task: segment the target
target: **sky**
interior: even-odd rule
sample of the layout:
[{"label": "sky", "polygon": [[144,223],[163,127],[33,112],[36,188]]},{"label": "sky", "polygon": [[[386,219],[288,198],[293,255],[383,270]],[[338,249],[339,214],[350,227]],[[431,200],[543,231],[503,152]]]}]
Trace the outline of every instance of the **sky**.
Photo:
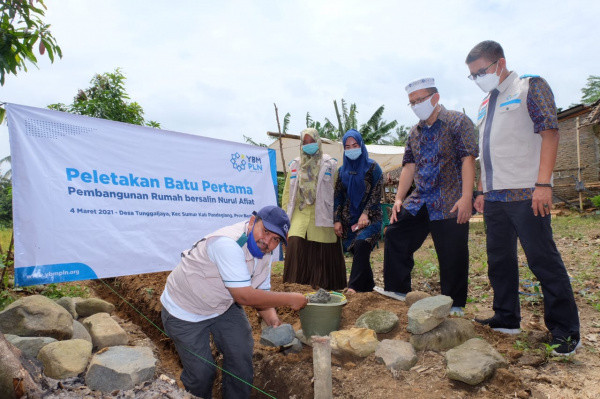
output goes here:
[{"label": "sky", "polygon": [[[543,76],[552,87],[558,108],[579,103],[588,75],[600,75],[600,44],[595,33],[600,4],[598,0],[576,1],[377,1],[311,1],[259,0],[255,1],[149,0],[46,0],[46,21],[63,52],[63,57],[51,64],[45,55],[36,66],[7,77],[4,86],[0,86],[0,101],[39,107],[58,102],[70,104],[78,90],[89,87],[93,75],[120,69],[126,77],[126,89],[131,99],[143,107],[146,119],[159,122],[163,129],[240,142],[245,134],[258,142],[271,143],[266,131],[277,131],[274,106],[276,102],[281,120],[287,112],[292,114],[288,133],[297,134],[304,128],[307,111],[315,121],[336,120],[333,100],[357,104],[359,124],[365,122],[379,106],[385,105],[384,119],[410,126],[418,121],[410,109],[404,87],[414,79],[434,76],[445,108],[465,111],[473,120],[484,93],[467,77],[466,56],[473,46],[484,40],[495,40],[504,47],[508,68],[522,74],[533,74]],[[9,154],[8,130],[5,121],[0,127],[0,159]]]}]

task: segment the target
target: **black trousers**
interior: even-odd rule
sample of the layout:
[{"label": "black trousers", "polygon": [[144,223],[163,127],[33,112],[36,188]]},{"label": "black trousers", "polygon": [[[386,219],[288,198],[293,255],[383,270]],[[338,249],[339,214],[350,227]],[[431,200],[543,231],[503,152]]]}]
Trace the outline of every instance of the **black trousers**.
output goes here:
[{"label": "black trousers", "polygon": [[414,266],[414,259],[413,254],[420,248],[428,234],[431,233],[438,258],[440,270],[441,293],[453,298],[453,306],[464,307],[467,299],[468,273],[469,260],[468,241],[469,223],[457,224],[456,218],[442,220],[430,221],[426,205],[423,205],[415,217],[403,208],[398,216],[398,221],[388,226],[385,235],[384,264],[384,290],[389,291],[407,293],[411,291],[411,273]]},{"label": "black trousers", "polygon": [[373,273],[370,262],[370,256],[372,249],[371,244],[365,240],[361,240],[357,239],[354,243],[352,248],[353,260],[348,286],[358,292],[372,292],[375,285],[373,275]]},{"label": "black trousers", "polygon": [[580,327],[578,313],[572,289],[566,269],[552,237],[551,220],[549,215],[544,217],[535,216],[531,207],[531,200],[508,202],[495,202],[485,201],[484,214],[487,230],[488,275],[494,292],[493,309],[500,318],[514,323],[521,320],[518,289],[519,285],[517,250],[517,236],[520,241],[526,256],[529,268],[540,282],[543,294],[545,322],[548,329],[554,337],[578,336]]}]

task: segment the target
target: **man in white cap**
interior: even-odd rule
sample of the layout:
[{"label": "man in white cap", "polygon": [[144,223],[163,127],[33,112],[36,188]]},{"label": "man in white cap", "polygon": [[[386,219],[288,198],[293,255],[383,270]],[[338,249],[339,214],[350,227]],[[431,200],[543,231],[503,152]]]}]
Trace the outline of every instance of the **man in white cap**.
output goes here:
[{"label": "man in white cap", "polygon": [[[452,314],[461,315],[467,299],[468,269],[468,222],[472,214],[472,201],[475,173],[474,162],[479,153],[472,121],[463,113],[447,110],[439,103],[440,97],[433,78],[423,78],[406,85],[410,106],[420,121],[411,129],[405,149],[402,170],[388,228],[385,234],[384,267],[384,288],[376,287],[376,291],[402,301],[411,289],[411,274],[414,264],[413,253],[420,248],[427,235],[431,233],[438,257],[440,270],[441,293],[453,299]],[[415,189],[406,197],[414,181]]]}]

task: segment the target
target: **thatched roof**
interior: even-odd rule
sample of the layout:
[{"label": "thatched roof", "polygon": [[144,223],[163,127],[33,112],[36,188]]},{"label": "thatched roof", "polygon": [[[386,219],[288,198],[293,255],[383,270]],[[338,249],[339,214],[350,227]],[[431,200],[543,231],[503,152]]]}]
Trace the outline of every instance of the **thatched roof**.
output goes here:
[{"label": "thatched roof", "polygon": [[575,117],[582,116],[581,126],[585,126],[589,125],[600,124],[600,99],[592,104],[588,105],[583,104],[579,104],[562,111],[558,113],[558,121],[560,122],[564,120],[570,119]]},{"label": "thatched roof", "polygon": [[594,103],[590,105],[591,111],[587,118],[583,120],[583,126],[588,125],[600,124],[600,100],[599,100]]}]

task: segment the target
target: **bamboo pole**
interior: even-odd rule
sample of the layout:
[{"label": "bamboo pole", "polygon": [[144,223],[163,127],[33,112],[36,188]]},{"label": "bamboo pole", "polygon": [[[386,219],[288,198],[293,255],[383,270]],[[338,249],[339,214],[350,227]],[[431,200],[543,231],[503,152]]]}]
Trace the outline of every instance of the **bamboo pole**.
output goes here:
[{"label": "bamboo pole", "polygon": [[284,181],[287,181],[287,176],[286,165],[283,150],[282,138],[282,134],[278,112],[278,109],[275,103],[274,103],[276,118],[279,136],[278,140],[279,140],[280,151],[284,176]]},{"label": "bamboo pole", "polygon": [[[577,151],[577,172],[578,185],[580,184],[581,180],[581,168],[580,145],[580,133],[579,135],[580,127],[580,117],[576,117],[576,133],[577,147],[576,145]],[[578,192],[579,196],[579,201],[580,211],[583,211],[583,203],[582,192],[580,191]]]},{"label": "bamboo pole", "polygon": [[329,399],[333,398],[332,389],[331,354],[330,337],[313,336],[311,337],[313,348],[313,360],[314,382],[314,399]]}]

